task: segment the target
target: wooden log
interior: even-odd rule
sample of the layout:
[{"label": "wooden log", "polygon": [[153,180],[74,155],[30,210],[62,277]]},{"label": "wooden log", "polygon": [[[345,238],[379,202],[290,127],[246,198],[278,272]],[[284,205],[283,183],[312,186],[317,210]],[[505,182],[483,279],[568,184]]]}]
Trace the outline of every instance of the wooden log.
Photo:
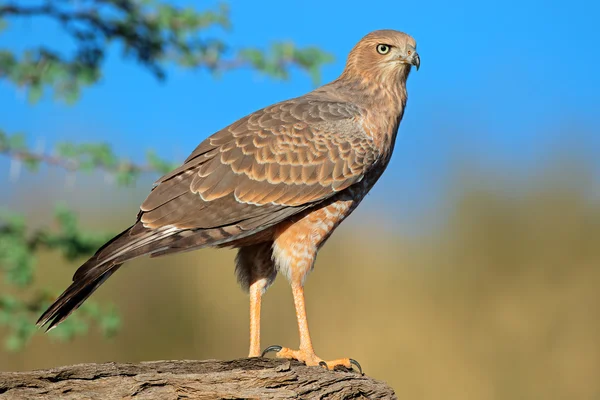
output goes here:
[{"label": "wooden log", "polygon": [[0,372],[0,400],[64,399],[68,400],[83,399],[165,399],[385,399],[396,399],[394,391],[384,383],[350,370],[327,371],[321,367],[308,367],[296,361],[264,358],[247,358],[227,361],[208,360],[204,361],[157,361],[134,364],[108,363],[65,366],[52,369],[21,372]]}]

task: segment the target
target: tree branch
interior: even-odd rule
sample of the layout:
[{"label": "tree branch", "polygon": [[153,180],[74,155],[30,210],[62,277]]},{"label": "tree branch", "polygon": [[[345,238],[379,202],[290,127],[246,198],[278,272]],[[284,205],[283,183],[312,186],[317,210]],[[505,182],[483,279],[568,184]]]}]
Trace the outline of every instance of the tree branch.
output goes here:
[{"label": "tree branch", "polygon": [[83,364],[36,371],[0,373],[0,399],[22,400],[43,399],[121,399],[126,398],[153,399],[213,399],[217,398],[244,399],[396,399],[394,391],[383,382],[348,371],[327,371],[319,367],[307,367],[296,361],[260,358],[225,361],[160,361],[131,364],[106,363],[102,364]]},{"label": "tree branch", "polygon": [[89,0],[76,5],[72,2],[46,2],[41,5],[25,6],[15,3],[0,5],[0,19],[21,17],[32,18],[46,17],[57,22],[76,43],[77,49],[73,57],[68,58],[53,50],[43,47],[27,51],[19,59],[9,52],[0,50],[0,78],[6,78],[19,86],[27,86],[29,99],[33,102],[39,100],[45,86],[53,86],[55,92],[69,102],[76,100],[81,87],[97,82],[101,75],[100,68],[110,44],[119,41],[124,49],[124,55],[135,59],[160,79],[165,78],[165,66],[170,62],[186,67],[205,68],[215,74],[235,69],[249,67],[275,78],[287,78],[291,66],[299,67],[309,73],[315,83],[320,80],[319,68],[325,63],[332,61],[332,56],[314,47],[298,48],[291,43],[273,43],[269,51],[250,48],[230,49],[226,42],[218,38],[205,36],[207,29],[213,27],[227,29],[230,25],[228,9],[223,4],[215,9],[198,12],[191,8],[183,8],[159,2],[140,2],[132,0]]},{"label": "tree branch", "polygon": [[[60,168],[69,171],[76,171],[80,169],[80,165],[81,163],[74,159],[43,153],[35,153],[28,150],[17,150],[0,147],[0,153],[12,159],[28,162],[42,163],[51,166]],[[99,163],[93,167],[97,169],[102,170],[106,172],[131,171],[142,173],[156,173],[157,169],[153,165],[147,164],[141,164],[139,165],[127,162],[123,162],[117,166],[110,166]]]},{"label": "tree branch", "polygon": [[[20,134],[7,135],[0,128],[0,155],[4,155],[12,159],[20,168],[20,162],[30,170],[36,170],[40,164],[57,167],[72,172],[80,170],[87,172],[95,170],[103,171],[115,177],[118,183],[127,185],[133,183],[138,176],[143,173],[153,173],[163,175],[178,167],[179,163],[168,162],[159,158],[153,151],[147,151],[146,156],[147,162],[143,164],[135,164],[127,160],[118,158],[109,145],[101,143],[96,144],[90,143],[77,144],[62,143],[57,146],[54,153],[50,154],[39,152],[35,152],[27,148],[24,135]],[[19,168],[16,169],[18,175]]]}]

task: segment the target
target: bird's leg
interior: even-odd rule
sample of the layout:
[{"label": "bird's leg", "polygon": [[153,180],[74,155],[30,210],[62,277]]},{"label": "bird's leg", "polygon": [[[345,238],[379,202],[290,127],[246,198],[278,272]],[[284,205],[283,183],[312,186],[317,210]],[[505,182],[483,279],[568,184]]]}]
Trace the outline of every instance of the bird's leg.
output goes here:
[{"label": "bird's leg", "polygon": [[249,288],[250,302],[250,340],[249,357],[258,357],[261,355],[260,344],[260,326],[261,304],[262,296],[264,288],[264,283],[260,280],[251,284]]},{"label": "bird's leg", "polygon": [[298,324],[300,343],[299,350],[293,350],[279,346],[271,346],[263,352],[263,356],[270,351],[277,351],[276,358],[289,358],[298,360],[303,362],[308,366],[321,366],[331,370],[340,365],[352,370],[352,365],[356,365],[361,374],[362,372],[361,366],[354,360],[350,358],[344,358],[328,361],[323,360],[315,354],[312,343],[308,326],[305,304],[304,291],[302,284],[299,282],[292,282],[292,290]]},{"label": "bird's leg", "polygon": [[293,285],[292,290],[298,325],[300,341],[300,350],[315,359],[316,365],[322,360],[317,360],[313,347],[308,325],[305,305],[304,290],[302,285]]},{"label": "bird's leg", "polygon": [[277,274],[272,258],[271,242],[264,242],[258,244],[240,247],[236,260],[236,272],[238,280],[242,287],[249,292],[250,302],[250,342],[249,357],[257,357],[261,355],[260,348],[260,324],[261,304],[262,296],[275,279]]}]

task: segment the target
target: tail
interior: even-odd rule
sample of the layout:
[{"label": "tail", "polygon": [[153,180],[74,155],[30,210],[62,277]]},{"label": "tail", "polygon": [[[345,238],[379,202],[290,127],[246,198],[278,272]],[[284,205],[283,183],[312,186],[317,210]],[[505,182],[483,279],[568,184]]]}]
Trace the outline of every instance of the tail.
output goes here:
[{"label": "tail", "polygon": [[46,331],[51,330],[64,320],[74,311],[103,283],[122,265],[120,264],[105,264],[103,267],[94,269],[76,279],[41,316],[37,321],[37,325],[41,327],[48,324]]},{"label": "tail", "polygon": [[160,246],[161,240],[167,238],[174,232],[165,232],[165,230],[149,230],[137,223],[112,239],[100,248],[88,261],[78,268],[73,277],[73,282],[40,317],[36,324],[41,327],[47,325],[47,331],[55,327],[69,316],[75,310],[126,261],[152,252],[155,246]]}]

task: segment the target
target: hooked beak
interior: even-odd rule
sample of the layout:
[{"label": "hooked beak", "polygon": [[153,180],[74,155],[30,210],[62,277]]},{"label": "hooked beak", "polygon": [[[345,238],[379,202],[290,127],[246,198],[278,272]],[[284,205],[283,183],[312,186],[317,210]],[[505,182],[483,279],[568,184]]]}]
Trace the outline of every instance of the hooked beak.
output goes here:
[{"label": "hooked beak", "polygon": [[418,72],[420,65],[420,59],[419,55],[414,47],[413,47],[409,45],[407,47],[407,55],[403,58],[403,62],[407,64],[415,66],[415,67]]},{"label": "hooked beak", "polygon": [[420,65],[420,58],[417,52],[415,50],[412,56],[411,63],[411,64],[415,66],[415,67],[418,72]]}]

